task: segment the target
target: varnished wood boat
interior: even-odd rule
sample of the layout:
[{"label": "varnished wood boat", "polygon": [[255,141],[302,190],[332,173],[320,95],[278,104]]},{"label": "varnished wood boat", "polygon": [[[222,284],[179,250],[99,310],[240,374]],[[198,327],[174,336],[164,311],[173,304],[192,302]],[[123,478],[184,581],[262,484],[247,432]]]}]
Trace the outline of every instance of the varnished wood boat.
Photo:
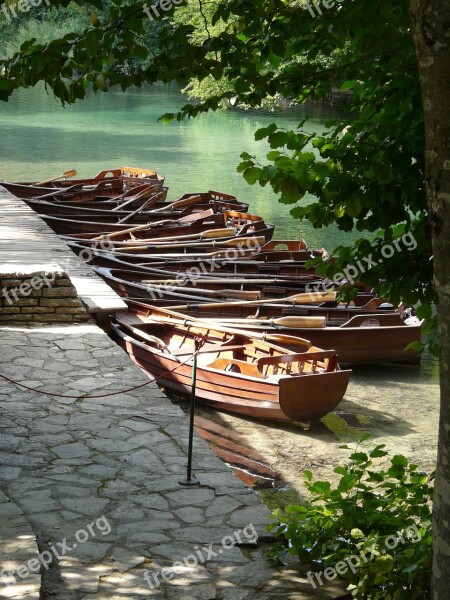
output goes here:
[{"label": "varnished wood boat", "polygon": [[[129,354],[132,359],[152,377],[160,377],[159,384],[178,393],[189,394],[191,389],[192,361],[181,364],[193,354],[195,337],[202,334],[208,342],[201,350],[198,359],[196,397],[198,401],[216,408],[252,417],[273,420],[309,421],[320,418],[334,409],[344,397],[351,371],[339,369],[334,351],[323,351],[305,342],[298,353],[291,353],[281,346],[240,334],[230,333],[199,325],[171,324],[164,319],[163,311],[155,311],[148,323],[130,314],[118,316],[112,323],[112,336]],[[166,373],[177,367],[175,373]]]},{"label": "varnished wood boat", "polygon": [[[109,247],[107,254],[101,258],[105,261],[102,266],[115,266],[107,264],[108,257],[114,258],[138,265],[159,266],[155,263],[162,263],[175,271],[180,270],[187,270],[198,267],[207,269],[209,264],[214,270],[219,264],[231,272],[239,273],[254,272],[294,275],[305,270],[305,262],[313,258],[319,257],[325,260],[328,256],[325,250],[317,250],[309,249],[305,243],[304,248],[295,252],[295,261],[292,257],[292,253],[281,250],[271,250],[265,240],[260,243],[256,244],[256,238],[249,238],[249,244],[239,243],[239,253],[229,252],[227,248],[205,244],[200,247],[196,245],[177,245],[160,249],[142,244],[115,244]],[[78,254],[88,247],[96,247],[89,240],[67,239],[68,244]],[[311,269],[311,273],[316,271]]]},{"label": "varnished wood boat", "polygon": [[[130,231],[130,224],[121,225],[88,221],[79,221],[75,219],[65,219],[44,215],[40,215],[57,233],[72,241],[86,240],[95,242],[97,238],[109,236],[113,238],[115,245],[144,244],[146,240],[151,240],[157,237],[180,236],[198,233],[215,228],[234,228],[234,236],[247,236],[251,235],[264,236],[265,242],[270,241],[274,230],[274,225],[266,224],[261,217],[235,211],[228,211],[218,214],[213,214],[212,208],[204,217],[199,214],[187,224],[175,219],[169,223],[160,223],[156,221],[148,226]],[[154,218],[156,213],[152,213]]]},{"label": "varnished wood boat", "polygon": [[91,264],[100,267],[139,271],[174,277],[178,275],[201,278],[208,277],[220,278],[231,277],[243,277],[253,280],[259,280],[273,278],[274,283],[279,282],[296,282],[301,278],[307,276],[318,283],[321,279],[316,276],[314,268],[308,268],[303,265],[291,265],[289,269],[279,264],[279,269],[271,268],[264,272],[264,262],[261,266],[257,261],[234,262],[210,261],[204,263],[197,261],[169,260],[169,259],[150,262],[142,262],[141,256],[102,250],[93,254]]},{"label": "varnished wood boat", "polygon": [[255,300],[263,298],[272,299],[282,298],[305,291],[306,286],[311,284],[320,283],[315,277],[309,275],[286,281],[282,279],[278,280],[274,278],[228,277],[223,279],[210,277],[191,277],[187,274],[178,273],[175,278],[172,274],[157,273],[153,271],[144,271],[106,268],[93,266],[94,271],[100,276],[120,295],[125,298],[146,300],[159,305],[164,305],[166,301],[185,295],[198,302],[206,301],[212,297],[218,299]]},{"label": "varnished wood boat", "polygon": [[[232,276],[237,276],[255,278],[264,278],[271,277],[287,281],[291,280],[295,281],[300,277],[308,275],[319,281],[320,277],[315,276],[315,268],[305,266],[305,262],[312,258],[312,254],[305,251],[305,261],[297,261],[291,263],[277,262],[275,254],[273,263],[258,260],[258,253],[245,259],[233,260],[220,259],[190,260],[189,255],[179,259],[173,258],[169,255],[158,256],[158,260],[154,260],[153,255],[148,255],[144,261],[144,255],[121,252],[114,252],[112,245],[111,250],[106,252],[99,251],[94,255],[92,263],[99,266],[122,269],[139,270],[150,272],[159,272],[174,275],[178,273],[196,273],[200,276],[205,276],[222,278]],[[79,253],[85,248],[72,244],[73,250]]]},{"label": "varnished wood boat", "polygon": [[121,167],[102,171],[92,178],[80,179],[49,180],[49,182],[15,182],[1,181],[0,184],[13,194],[21,198],[31,198],[48,194],[55,190],[61,189],[66,191],[70,188],[79,190],[92,191],[87,188],[94,188],[98,186],[102,189],[109,188],[109,192],[113,189],[118,192],[138,186],[153,180],[162,186],[165,177],[162,177],[152,170],[129,167]]},{"label": "varnished wood boat", "polygon": [[[391,304],[382,309],[385,302],[376,298],[369,299],[363,295],[358,298],[359,303],[363,298],[367,301],[363,306],[338,304],[334,302],[325,302],[321,304],[292,304],[273,301],[255,305],[234,301],[219,303],[209,301],[201,303],[191,301],[183,305],[169,300],[164,304],[171,309],[188,317],[198,318],[207,323],[214,323],[231,327],[236,326],[251,333],[268,334],[277,332],[291,336],[309,339],[315,345],[326,349],[333,348],[337,353],[339,361],[343,364],[353,364],[395,362],[400,362],[413,364],[419,362],[419,354],[414,350],[406,348],[410,344],[421,339],[421,321],[416,320],[411,323],[406,323],[399,312],[394,310]],[[144,303],[128,302],[130,310],[143,317],[147,316],[149,308]],[[324,319],[320,326],[311,326],[312,321],[302,324],[302,319]]]},{"label": "varnished wood boat", "polygon": [[[159,197],[146,208],[146,203],[141,199],[133,200],[128,204],[126,198],[120,201],[113,198],[98,199],[84,202],[62,201],[56,202],[52,200],[37,198],[26,199],[27,204],[39,214],[42,214],[64,218],[77,218],[81,216],[82,220],[89,220],[103,222],[116,222],[112,218],[119,220],[134,214],[139,210],[137,214],[141,216],[156,209],[160,212],[160,218],[167,217],[184,216],[193,212],[199,212],[212,208],[214,215],[231,209],[242,213],[248,211],[248,204],[236,201],[218,201],[201,202],[197,204],[176,209],[170,208],[173,203],[165,202],[163,192],[157,192]],[[124,209],[117,208],[121,205],[127,205]],[[195,194],[200,197],[204,194]]]}]

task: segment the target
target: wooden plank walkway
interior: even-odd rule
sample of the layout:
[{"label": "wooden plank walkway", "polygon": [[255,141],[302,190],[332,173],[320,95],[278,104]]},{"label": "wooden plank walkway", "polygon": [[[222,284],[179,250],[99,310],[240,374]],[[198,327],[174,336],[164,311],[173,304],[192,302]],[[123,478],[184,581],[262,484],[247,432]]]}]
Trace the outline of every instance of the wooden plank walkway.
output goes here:
[{"label": "wooden plank walkway", "polygon": [[113,312],[126,309],[126,305],[120,298],[104,281],[94,274],[90,267],[74,254],[66,243],[60,239],[46,223],[23,201],[12,195],[0,186],[0,274],[24,273],[41,271],[54,272],[63,271],[68,275],[87,311],[92,314]]}]

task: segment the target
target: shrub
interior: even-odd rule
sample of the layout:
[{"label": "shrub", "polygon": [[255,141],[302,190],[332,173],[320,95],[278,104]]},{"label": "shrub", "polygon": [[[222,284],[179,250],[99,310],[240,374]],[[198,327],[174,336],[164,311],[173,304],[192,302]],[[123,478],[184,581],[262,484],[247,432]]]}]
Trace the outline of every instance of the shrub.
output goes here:
[{"label": "shrub", "polygon": [[[356,599],[387,600],[427,600],[430,596],[432,548],[431,519],[432,476],[418,471],[418,466],[410,463],[406,457],[399,455],[393,456],[387,468],[373,469],[373,459],[386,457],[385,445],[378,445],[371,452],[353,451],[346,466],[338,466],[333,470],[341,477],[335,488],[328,481],[314,481],[311,471],[304,471],[305,483],[310,495],[308,506],[291,505],[282,513],[278,509],[273,515],[275,522],[269,527],[279,536],[284,536],[289,552],[299,557],[300,561],[312,566],[313,571],[308,574],[315,587],[322,580],[314,574],[330,566],[328,580],[338,575],[334,567],[341,562],[337,570],[348,584],[348,590]],[[271,556],[281,559],[286,548],[279,543],[271,552]]]}]

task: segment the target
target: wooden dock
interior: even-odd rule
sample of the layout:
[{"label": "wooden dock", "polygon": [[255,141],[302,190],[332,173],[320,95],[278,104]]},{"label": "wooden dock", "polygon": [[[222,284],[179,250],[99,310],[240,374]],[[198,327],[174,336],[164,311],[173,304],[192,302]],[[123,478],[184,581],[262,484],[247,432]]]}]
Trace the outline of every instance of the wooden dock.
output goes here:
[{"label": "wooden dock", "polygon": [[90,269],[89,265],[82,261],[25,202],[10,194],[0,184],[0,274],[26,273],[26,274],[45,270],[50,273],[62,271],[69,277],[87,311],[92,314],[103,314],[126,309],[126,305],[112,289]]}]

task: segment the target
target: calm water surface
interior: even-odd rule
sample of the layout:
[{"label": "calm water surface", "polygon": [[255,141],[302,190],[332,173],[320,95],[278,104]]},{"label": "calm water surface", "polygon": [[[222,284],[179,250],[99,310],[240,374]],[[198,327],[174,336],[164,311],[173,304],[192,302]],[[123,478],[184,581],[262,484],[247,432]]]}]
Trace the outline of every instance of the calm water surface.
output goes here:
[{"label": "calm water surface", "polygon": [[[70,168],[75,168],[82,177],[91,175],[103,169],[123,165],[153,168],[166,176],[166,182],[170,189],[169,198],[174,199],[183,193],[213,189],[229,192],[250,203],[250,211],[259,214],[276,225],[276,237],[305,238],[311,246],[331,249],[340,244],[351,244],[361,235],[343,233],[332,227],[316,230],[309,224],[296,221],[288,214],[291,207],[279,204],[275,195],[269,187],[249,186],[236,170],[242,151],[257,155],[263,162],[268,149],[268,143],[254,141],[254,131],[275,121],[281,127],[294,127],[305,117],[303,111],[284,111],[280,113],[252,113],[241,111],[215,112],[187,122],[164,125],[157,118],[166,112],[175,112],[187,101],[175,86],[156,86],[149,88],[131,90],[125,93],[114,91],[106,94],[92,95],[84,101],[64,108],[40,86],[33,89],[18,91],[8,103],[0,103],[0,179],[19,180],[38,180],[57,175]],[[305,127],[309,131],[323,131],[327,120],[334,116],[331,112],[321,108],[307,111],[311,118]],[[426,380],[436,381],[436,364],[426,356],[422,368],[422,375]],[[409,371],[404,380],[417,377],[417,373]]]},{"label": "calm water surface", "polygon": [[[93,95],[83,102],[64,108],[41,87],[17,92],[8,104],[0,103],[0,179],[43,179],[54,176],[70,168],[76,168],[81,176],[88,176],[108,167],[123,165],[153,168],[165,175],[171,199],[183,193],[211,189],[229,192],[250,203],[250,210],[263,215],[267,221],[277,224],[277,236],[306,237],[310,244],[329,247],[346,241],[350,243],[359,237],[341,233],[334,227],[315,231],[310,225],[293,220],[289,214],[290,206],[280,205],[271,189],[248,185],[236,169],[243,151],[255,154],[263,161],[269,148],[266,142],[254,142],[254,131],[275,121],[281,127],[295,127],[305,115],[299,111],[255,114],[242,111],[232,111],[211,113],[190,121],[164,125],[156,119],[164,113],[177,111],[186,101],[176,87],[158,86],[152,88],[131,90],[125,93],[114,91],[107,94]],[[321,131],[332,113],[318,109],[307,127],[308,131]]]}]

